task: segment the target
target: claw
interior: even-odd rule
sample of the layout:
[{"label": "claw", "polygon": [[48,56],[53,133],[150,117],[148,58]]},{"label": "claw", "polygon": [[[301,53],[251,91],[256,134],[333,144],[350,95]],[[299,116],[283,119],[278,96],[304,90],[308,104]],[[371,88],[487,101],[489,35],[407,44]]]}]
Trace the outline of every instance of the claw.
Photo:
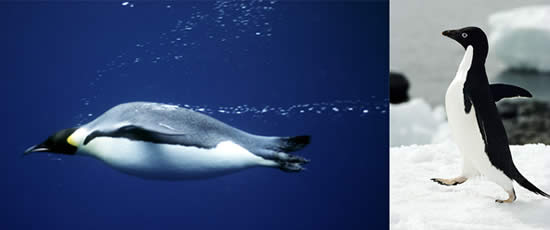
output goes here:
[{"label": "claw", "polygon": [[513,190],[510,192],[506,192],[509,194],[509,198],[506,200],[495,200],[495,202],[500,203],[511,203],[516,200],[517,196],[516,198],[515,191]]},{"label": "claw", "polygon": [[436,178],[432,178],[431,180],[438,183],[442,185],[449,186],[453,186],[464,183],[467,179],[468,178],[462,177],[456,177],[458,178],[448,179]]}]

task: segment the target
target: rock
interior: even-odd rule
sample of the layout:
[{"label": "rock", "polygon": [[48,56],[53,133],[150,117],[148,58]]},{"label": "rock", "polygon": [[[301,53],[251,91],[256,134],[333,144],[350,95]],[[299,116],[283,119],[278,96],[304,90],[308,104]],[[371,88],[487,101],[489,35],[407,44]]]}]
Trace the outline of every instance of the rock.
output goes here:
[{"label": "rock", "polygon": [[405,76],[403,74],[394,72],[390,72],[390,103],[393,104],[397,104],[409,101],[408,90],[410,86],[409,82]]},{"label": "rock", "polygon": [[497,103],[505,128],[507,132],[509,141],[511,145],[519,145],[533,143],[542,143],[550,145],[550,118],[550,103],[546,102],[529,99],[525,99],[523,100],[505,101]]}]

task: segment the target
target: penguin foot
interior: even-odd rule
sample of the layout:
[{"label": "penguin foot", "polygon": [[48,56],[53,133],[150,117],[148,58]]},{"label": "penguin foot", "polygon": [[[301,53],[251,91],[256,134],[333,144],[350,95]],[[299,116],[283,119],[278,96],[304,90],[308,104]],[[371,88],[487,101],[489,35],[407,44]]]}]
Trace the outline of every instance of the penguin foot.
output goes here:
[{"label": "penguin foot", "polygon": [[302,157],[293,155],[292,154],[282,153],[282,152],[277,154],[275,160],[281,162],[291,163],[295,163],[304,164],[309,162],[310,160],[307,159]]},{"label": "penguin foot", "polygon": [[301,165],[309,162],[309,160],[308,159],[290,154],[284,153],[277,153],[275,161],[279,164],[279,168],[283,171],[288,172],[299,172],[306,169]]},{"label": "penguin foot", "polygon": [[309,162],[310,160],[307,159],[299,156],[289,155],[289,158],[285,161],[292,163],[297,163],[304,164]]},{"label": "penguin foot", "polygon": [[280,166],[279,167],[282,171],[289,172],[299,172],[306,169],[303,167],[302,167],[300,163],[299,163],[281,162],[279,162]]},{"label": "penguin foot", "polygon": [[506,192],[509,194],[509,198],[506,200],[498,200],[498,199],[494,202],[501,203],[511,203],[516,200],[517,196],[516,198],[515,191],[513,190],[510,192]]},{"label": "penguin foot", "polygon": [[467,179],[466,177],[461,176],[459,177],[454,178],[450,179],[434,178],[431,179],[431,180],[442,185],[449,186],[453,186],[464,183]]}]

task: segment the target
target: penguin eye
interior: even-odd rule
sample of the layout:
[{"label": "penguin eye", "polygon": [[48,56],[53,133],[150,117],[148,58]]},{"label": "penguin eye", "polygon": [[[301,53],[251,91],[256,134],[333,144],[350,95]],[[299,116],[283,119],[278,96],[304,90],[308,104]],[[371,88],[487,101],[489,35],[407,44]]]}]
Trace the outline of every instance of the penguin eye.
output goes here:
[{"label": "penguin eye", "polygon": [[467,38],[468,36],[468,34],[466,33],[462,33],[461,35],[463,38]]}]

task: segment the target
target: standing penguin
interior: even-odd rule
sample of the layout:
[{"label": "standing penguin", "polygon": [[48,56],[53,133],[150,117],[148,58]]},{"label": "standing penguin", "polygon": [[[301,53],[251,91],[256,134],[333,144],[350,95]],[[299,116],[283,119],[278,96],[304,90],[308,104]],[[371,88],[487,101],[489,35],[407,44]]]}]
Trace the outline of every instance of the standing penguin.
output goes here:
[{"label": "standing penguin", "polygon": [[91,156],[103,161],[114,168],[128,174],[144,178],[170,180],[198,179],[223,175],[257,166],[278,168],[287,172],[298,172],[303,170],[302,164],[308,163],[307,159],[289,154],[305,147],[310,141],[310,136],[282,137],[272,137],[253,135],[230,126],[204,114],[176,106],[156,103],[134,102],[115,106],[91,122],[80,127],[65,129],[55,133],[42,143],[29,148],[25,153],[40,152],[48,152],[72,155],[84,155]]},{"label": "standing penguin", "polygon": [[509,198],[505,200],[495,200],[500,203],[512,203],[516,198],[512,180],[514,180],[523,187],[535,193],[550,198],[550,196],[538,188],[523,177],[514,164],[512,158],[506,133],[495,103],[503,98],[514,97],[531,97],[530,93],[526,90],[515,86],[502,84],[489,84],[485,69],[485,62],[488,52],[488,43],[486,35],[479,27],[467,27],[461,29],[444,31],[442,34],[460,43],[466,51],[455,77],[446,91],[445,103],[448,120],[455,141],[463,157],[463,164],[462,175],[452,179],[433,178],[432,180],[443,185],[455,185],[463,183],[469,178],[479,175],[483,175],[500,186],[509,194]]}]

